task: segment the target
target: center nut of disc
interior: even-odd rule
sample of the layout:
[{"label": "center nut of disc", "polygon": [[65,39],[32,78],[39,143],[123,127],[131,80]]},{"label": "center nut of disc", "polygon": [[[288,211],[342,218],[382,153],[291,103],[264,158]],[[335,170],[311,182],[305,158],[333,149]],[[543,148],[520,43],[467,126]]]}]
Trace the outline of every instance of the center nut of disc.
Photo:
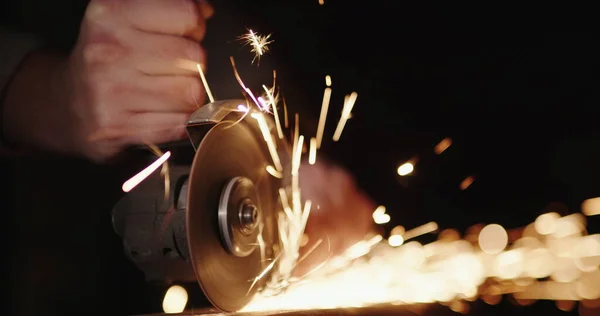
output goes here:
[{"label": "center nut of disc", "polygon": [[259,216],[259,212],[258,207],[254,204],[252,200],[246,198],[242,203],[240,207],[239,214],[239,219],[241,224],[241,228],[244,233],[251,234],[253,229],[257,227]]},{"label": "center nut of disc", "polygon": [[260,209],[257,205],[258,199],[257,193],[251,180],[243,177],[235,177],[228,181],[221,194],[218,211],[219,228],[224,246],[227,251],[232,254],[239,257],[244,257],[249,255],[254,251],[257,246],[257,239],[259,231],[257,228],[261,218],[261,214]]}]

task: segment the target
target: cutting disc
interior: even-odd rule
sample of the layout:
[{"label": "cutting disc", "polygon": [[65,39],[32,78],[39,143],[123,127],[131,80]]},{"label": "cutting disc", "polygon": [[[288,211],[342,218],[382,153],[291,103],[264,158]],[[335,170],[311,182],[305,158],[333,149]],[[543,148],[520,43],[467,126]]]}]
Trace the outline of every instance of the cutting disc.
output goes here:
[{"label": "cutting disc", "polygon": [[[278,208],[278,191],[281,186],[281,180],[270,175],[266,170],[272,159],[257,124],[256,120],[249,118],[238,122],[224,121],[213,126],[203,138],[197,149],[188,181],[188,192],[187,231],[190,254],[195,272],[201,287],[207,297],[215,307],[228,312],[238,311],[250,301],[255,293],[265,283],[266,277],[252,285],[256,277],[264,271],[274,256],[277,246],[276,222]],[[259,234],[264,243],[261,247],[257,240]]]}]

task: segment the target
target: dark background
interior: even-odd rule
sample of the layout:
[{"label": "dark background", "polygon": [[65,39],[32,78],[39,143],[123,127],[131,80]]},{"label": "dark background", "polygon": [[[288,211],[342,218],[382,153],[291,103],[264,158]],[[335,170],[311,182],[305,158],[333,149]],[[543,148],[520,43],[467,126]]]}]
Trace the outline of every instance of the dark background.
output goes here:
[{"label": "dark background", "polygon": [[[255,91],[271,81],[271,70],[276,67],[281,88],[291,112],[299,112],[306,136],[313,136],[323,96],[324,75],[332,75],[333,93],[322,153],[350,170],[360,185],[378,204],[385,204],[393,219],[388,228],[401,224],[409,228],[434,220],[442,227],[464,229],[474,224],[495,222],[511,228],[531,223],[553,201],[561,204],[551,209],[565,214],[579,211],[582,200],[600,195],[598,157],[600,145],[598,72],[598,32],[545,32],[533,18],[522,21],[489,12],[485,15],[457,14],[444,8],[418,8],[375,1],[329,1],[321,7],[317,1],[218,1],[204,44],[209,54],[208,80],[217,99],[241,96],[228,59],[234,55],[242,76]],[[37,156],[3,161],[4,204],[6,224],[9,289],[14,314],[54,313],[75,311],[112,314],[160,312],[161,290],[144,285],[143,276],[123,256],[120,240],[114,235],[110,221],[110,209],[120,196],[120,183],[138,170],[140,162],[133,159],[108,166],[93,165],[83,161],[51,156]],[[25,1],[4,2],[0,11],[5,25],[39,34],[55,46],[67,50],[74,41],[86,1]],[[252,57],[236,38],[248,27],[260,33],[272,33],[271,53],[263,57],[258,66],[249,64]],[[330,141],[346,93],[358,91],[358,101],[339,143]],[[548,313],[556,310],[550,301],[526,308],[511,307],[508,303],[485,312]],[[412,176],[400,180],[395,171],[398,165],[417,155],[420,159]],[[453,145],[441,155],[435,155],[432,148],[445,137],[452,137]],[[460,182],[471,174],[476,180],[465,192],[459,189]],[[590,218],[590,233],[598,232],[597,220]]]}]

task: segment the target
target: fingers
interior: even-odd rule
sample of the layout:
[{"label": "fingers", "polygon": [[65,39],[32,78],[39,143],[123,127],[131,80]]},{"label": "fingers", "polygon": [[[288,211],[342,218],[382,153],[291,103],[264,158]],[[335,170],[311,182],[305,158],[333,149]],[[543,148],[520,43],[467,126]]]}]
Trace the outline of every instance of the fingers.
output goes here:
[{"label": "fingers", "polygon": [[[183,102],[177,99],[169,98],[159,93],[147,93],[145,94],[137,92],[121,92],[118,101],[126,111],[135,114],[149,112],[158,115],[162,115],[168,113],[180,113],[189,116],[198,106],[192,102]],[[183,98],[186,96],[181,96],[178,98]]]},{"label": "fingers", "polygon": [[130,120],[130,124],[137,132],[133,135],[128,135],[127,139],[130,144],[160,144],[183,139],[186,134],[185,129],[185,125],[189,117],[186,113],[143,113],[133,116]]},{"label": "fingers", "polygon": [[143,144],[159,144],[179,140],[185,137],[185,124],[189,116],[182,113],[139,113],[127,119],[124,124],[119,124],[118,127],[108,127],[100,129],[89,136],[88,141],[93,142],[112,142],[117,141],[120,146],[126,145]]},{"label": "fingers", "polygon": [[133,107],[132,109],[138,112],[142,112],[151,110],[155,108],[161,112],[179,112],[181,111],[190,113],[205,103],[205,93],[201,81],[199,77],[173,76],[142,76],[137,83],[141,91],[151,96],[155,96],[171,103],[162,107],[157,101],[154,107]]},{"label": "fingers", "polygon": [[205,52],[200,44],[189,39],[175,36],[150,34],[134,30],[124,35],[121,41],[127,50],[137,52],[129,56],[128,64],[132,65],[142,73],[150,75],[182,75],[199,76],[197,66],[205,64]]},{"label": "fingers", "polygon": [[129,113],[154,112],[160,113],[177,112],[190,114],[203,104],[205,96],[201,81],[198,77],[180,76],[149,76],[137,74],[132,74],[132,70],[115,67],[109,72],[88,78],[88,82],[94,86],[95,100],[98,104],[95,111],[102,119],[102,123],[113,124],[109,121],[120,119],[119,115],[129,115]]},{"label": "fingers", "polygon": [[212,15],[212,8],[205,2],[200,3],[190,0],[173,0],[169,1],[161,0],[131,0],[124,2],[126,17],[131,26],[137,29],[147,32],[189,37],[197,41],[201,41],[205,34],[205,27],[206,19]]}]

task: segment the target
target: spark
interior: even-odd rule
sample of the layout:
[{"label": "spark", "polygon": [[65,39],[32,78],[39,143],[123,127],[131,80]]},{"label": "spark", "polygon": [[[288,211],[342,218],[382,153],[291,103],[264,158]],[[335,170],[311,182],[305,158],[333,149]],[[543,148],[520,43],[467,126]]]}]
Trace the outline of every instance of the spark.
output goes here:
[{"label": "spark", "polygon": [[381,205],[376,208],[372,215],[373,219],[376,224],[384,224],[389,222],[391,218],[389,214],[386,214],[386,210],[385,206]]},{"label": "spark", "polygon": [[352,92],[346,99],[344,103],[341,117],[339,121],[336,129],[333,136],[333,140],[337,142],[340,138],[343,130],[348,119],[351,114],[352,109],[355,103],[357,98],[357,94],[356,92]]},{"label": "spark", "polygon": [[283,99],[284,111],[284,124],[285,128],[289,128],[288,116],[288,112],[287,105],[285,98]]},{"label": "spark", "polygon": [[[168,161],[165,161],[162,165],[161,171],[161,175],[164,179],[164,199],[167,200],[169,199],[170,191],[170,180],[169,165]],[[160,157],[164,154],[157,146],[150,144],[148,146],[153,153],[157,156]]]},{"label": "spark", "polygon": [[317,140],[317,148],[320,148],[322,143],[322,139],[324,131],[328,109],[330,101],[332,90],[329,86],[331,85],[331,80],[330,76],[326,76],[326,83],[327,87],[325,88],[322,103],[320,115],[318,123],[316,138]]},{"label": "spark", "polygon": [[154,162],[141,171],[137,174],[125,182],[122,186],[122,190],[125,192],[129,192],[156,170],[171,156],[171,152],[169,150]]},{"label": "spark", "polygon": [[398,167],[397,171],[398,175],[403,176],[404,176],[408,175],[412,173],[414,169],[414,167],[413,163],[409,162],[406,162]]},{"label": "spark", "polygon": [[481,250],[488,254],[497,254],[504,250],[508,243],[508,236],[506,230],[501,226],[497,224],[491,224],[484,227],[480,232],[478,241],[480,246]]},{"label": "spark", "polygon": [[404,232],[404,233],[401,234],[404,240],[408,240],[411,239],[430,233],[435,232],[438,228],[438,227],[437,223],[433,222],[429,222],[425,224]]},{"label": "spark", "polygon": [[583,214],[587,215],[588,216],[600,215],[600,198],[596,197],[598,198],[593,198],[585,200],[582,204],[581,206]]},{"label": "spark", "polygon": [[[477,235],[480,243],[473,244],[465,239],[446,239],[441,235],[433,243],[423,244],[415,241],[407,242],[401,236],[403,229],[399,228],[386,240],[379,235],[368,237],[351,247],[341,255],[330,259],[325,266],[301,282],[288,286],[285,292],[270,297],[258,296],[242,311],[288,311],[314,309],[330,309],[343,307],[358,308],[381,304],[399,305],[438,302],[448,305],[451,309],[464,311],[469,308],[469,302],[480,296],[487,304],[498,304],[503,295],[509,295],[518,300],[534,300],[579,301],[600,299],[600,234],[585,235],[585,228],[579,227],[575,236],[567,237],[529,236],[524,229],[517,230],[521,233],[513,241],[508,241],[505,228],[497,224],[488,224]],[[552,245],[557,242],[563,242],[571,246],[571,255],[566,257]],[[569,223],[580,223],[580,216],[558,218]],[[587,260],[589,264],[580,266],[575,263]],[[380,209],[377,214],[386,214]],[[530,241],[535,240],[535,246]]]},{"label": "spark", "polygon": [[257,59],[260,63],[260,58],[269,51],[268,45],[274,41],[270,41],[271,34],[265,35],[261,35],[256,33],[250,29],[248,29],[248,33],[238,37],[246,43],[243,44],[251,47],[251,52],[254,53],[254,57],[252,63]]},{"label": "spark", "polygon": [[234,73],[234,75],[239,84],[242,88],[249,96],[254,103],[261,111],[265,110],[249,88],[246,87],[242,80],[236,67],[234,58],[230,55],[230,60]]},{"label": "spark", "polygon": [[207,94],[211,103],[213,103],[215,100],[210,89],[208,84],[203,70],[201,65],[199,64],[196,65],[196,66],[200,75],[205,91]]},{"label": "spark", "polygon": [[460,188],[461,190],[465,190],[474,182],[475,178],[472,176],[467,176],[460,184]]},{"label": "spark", "polygon": [[277,171],[273,166],[270,165],[266,167],[266,171],[271,175],[276,178],[282,178],[283,176],[282,172]]},{"label": "spark", "polygon": [[186,290],[182,287],[178,285],[172,285],[167,291],[164,296],[162,305],[164,313],[170,314],[175,313],[175,314],[183,312],[188,301],[188,294]]},{"label": "spark", "polygon": [[445,138],[437,144],[434,148],[434,152],[439,155],[440,154],[442,153],[451,146],[452,142],[451,138]]},{"label": "spark", "polygon": [[283,139],[284,137],[278,114],[277,109],[276,103],[272,93],[265,85],[263,85],[263,89],[264,89],[270,101],[271,107],[273,110],[277,131],[277,133],[280,139]]},{"label": "spark", "polygon": [[318,2],[320,5],[324,5],[324,0],[318,0]]},{"label": "spark", "polygon": [[260,129],[269,151],[276,169],[278,172],[282,172],[283,168],[274,142],[268,125],[265,118],[262,113],[256,112],[258,113],[252,113],[250,116],[257,120]]},{"label": "spark", "polygon": [[309,164],[314,165],[316,162],[317,145],[317,141],[314,137],[310,139],[309,159]]}]

